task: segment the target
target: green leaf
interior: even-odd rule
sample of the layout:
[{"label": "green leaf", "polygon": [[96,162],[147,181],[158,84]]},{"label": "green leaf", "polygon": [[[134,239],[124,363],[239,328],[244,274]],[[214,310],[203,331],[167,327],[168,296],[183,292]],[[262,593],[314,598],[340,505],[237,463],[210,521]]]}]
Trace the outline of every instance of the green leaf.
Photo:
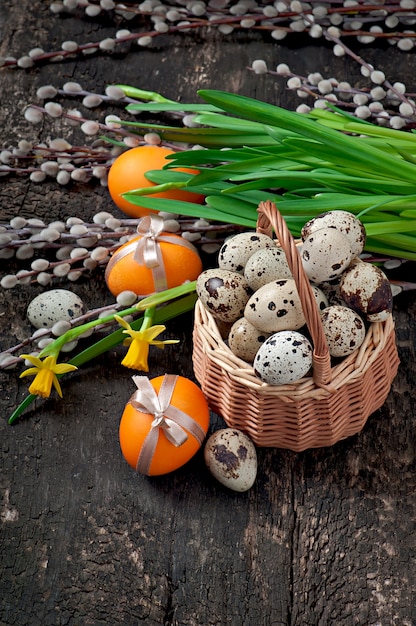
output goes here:
[{"label": "green leaf", "polygon": [[398,233],[390,235],[384,233],[382,237],[375,237],[371,236],[367,238],[366,246],[365,249],[375,252],[398,258],[402,258],[414,261],[416,260],[416,237],[412,237]]},{"label": "green leaf", "polygon": [[366,221],[365,227],[368,236],[376,236],[388,234],[407,233],[414,233],[415,237],[414,242],[414,246],[416,251],[416,221],[410,220],[392,220],[390,216],[390,219],[385,221],[378,221],[374,223]]},{"label": "green leaf", "polygon": [[271,143],[270,139],[267,135],[263,135],[248,133],[242,133],[238,131],[210,128],[197,128],[179,127],[157,124],[122,121],[119,124],[137,130],[137,134],[142,134],[143,130],[150,130],[156,132],[163,140],[178,143],[201,145],[205,147],[219,147],[224,148],[229,147],[250,145],[254,146],[263,145],[268,145]]},{"label": "green leaf", "polygon": [[214,106],[205,104],[178,103],[176,102],[166,101],[168,102],[148,103],[140,103],[130,104],[125,107],[128,112],[139,112],[188,112],[192,113],[209,111],[214,112],[218,112],[222,110]]},{"label": "green leaf", "polygon": [[[284,195],[279,204],[286,213],[291,213],[302,212],[305,214],[312,214],[316,211],[322,212],[337,209],[347,210],[357,215],[362,219],[364,216],[362,215],[363,211],[373,210],[383,206],[387,207],[390,211],[394,208],[401,207],[405,199],[403,196],[390,196],[386,195],[376,196],[372,195],[356,196],[352,196],[347,193],[327,193],[323,192],[311,198],[296,200],[286,200]],[[414,195],[413,200],[414,205],[416,201],[416,198]]]},{"label": "green leaf", "polygon": [[179,167],[190,166],[198,168],[203,165],[211,165],[222,164],[225,162],[239,162],[247,159],[249,155],[261,154],[260,149],[254,148],[245,149],[241,148],[234,148],[226,150],[208,149],[181,151],[167,157],[171,163],[168,167]]},{"label": "green leaf", "polygon": [[333,150],[338,147],[340,158],[348,162],[355,170],[359,165],[369,169],[371,163],[377,163],[377,168],[379,172],[383,171],[389,177],[396,175],[401,179],[408,180],[412,182],[416,179],[416,166],[392,157],[378,149],[367,145],[356,137],[351,137],[330,128],[323,126],[305,115],[290,111],[243,96],[215,90],[202,90],[198,92],[201,97],[209,103],[218,106],[231,113],[264,124],[284,128],[291,132],[325,145]]},{"label": "green leaf", "polygon": [[195,117],[195,122],[202,125],[216,128],[220,128],[228,130],[238,131],[242,134],[248,132],[254,134],[262,134],[266,135],[265,129],[263,124],[261,124],[229,116],[216,114],[200,114]]},{"label": "green leaf", "polygon": [[394,258],[405,259],[411,261],[416,261],[416,254],[388,244],[383,244],[382,240],[370,239],[366,245],[365,250],[371,253]]},{"label": "green leaf", "polygon": [[415,219],[416,221],[416,208],[407,208],[399,213],[400,217],[404,218],[408,218]]},{"label": "green leaf", "polygon": [[228,216],[228,221],[244,226],[255,227],[257,219],[257,205],[239,200],[235,198],[227,196],[214,195],[206,197],[206,202],[208,206],[215,209]]}]

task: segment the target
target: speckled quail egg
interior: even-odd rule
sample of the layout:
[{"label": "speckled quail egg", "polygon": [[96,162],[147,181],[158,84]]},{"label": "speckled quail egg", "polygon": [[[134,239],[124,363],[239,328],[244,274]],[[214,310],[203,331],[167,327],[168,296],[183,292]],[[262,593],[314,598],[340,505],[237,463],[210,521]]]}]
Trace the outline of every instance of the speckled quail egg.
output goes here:
[{"label": "speckled quail egg", "polygon": [[214,432],[208,439],[205,445],[204,452],[204,459],[207,467],[213,476],[223,485],[228,488],[237,492],[244,492],[250,489],[254,484],[257,474],[257,456],[254,444],[250,438],[240,430],[232,428],[226,428]]},{"label": "speckled quail egg", "polygon": [[330,281],[320,283],[319,287],[326,297],[329,305],[337,305],[346,306],[346,304],[342,297],[340,293],[340,283],[342,279],[342,274]]},{"label": "speckled quail egg", "polygon": [[359,314],[348,307],[334,305],[326,308],[321,317],[322,324],[331,357],[346,357],[360,347],[365,338],[366,332],[364,321]]},{"label": "speckled quail egg", "polygon": [[281,279],[283,280],[273,281],[259,288],[249,299],[245,307],[244,314],[246,318],[253,326],[261,331],[272,333],[282,330],[290,329],[295,330],[301,328],[305,323],[305,318],[302,309],[301,303],[294,279]]},{"label": "speckled quail egg", "polygon": [[273,239],[262,233],[250,232],[244,232],[231,237],[224,242],[220,249],[218,257],[218,266],[222,269],[243,273],[245,265],[253,253],[260,249],[267,248],[275,248],[275,243]]},{"label": "speckled quail egg", "polygon": [[319,311],[322,312],[329,304],[327,296],[321,288],[315,285],[311,285],[311,287],[317,306]]},{"label": "speckled quail egg", "polygon": [[242,274],[224,269],[215,268],[205,270],[198,276],[196,284],[196,291],[199,298],[202,303],[211,313],[216,318],[224,322],[233,322],[243,316],[245,306],[252,292]]},{"label": "speckled quail egg", "polygon": [[312,282],[319,283],[332,280],[346,269],[352,260],[352,253],[350,244],[346,236],[334,228],[323,228],[310,234],[303,242],[300,255],[305,273]]},{"label": "speckled quail egg", "polygon": [[335,228],[345,236],[349,241],[353,257],[360,255],[363,250],[366,240],[366,232],[363,223],[353,214],[347,211],[341,210],[332,210],[318,215],[305,223],[301,232],[301,236],[303,240],[307,238],[314,232],[322,228]]},{"label": "speckled quail egg", "polygon": [[243,316],[232,325],[228,338],[228,343],[229,347],[234,354],[245,361],[251,363],[253,360],[259,348],[269,335],[269,333],[265,333],[258,330]]},{"label": "speckled quail egg", "polygon": [[360,313],[366,315],[368,320],[373,322],[385,320],[392,311],[393,303],[393,297],[391,287],[388,278],[381,269],[371,263],[358,261],[353,263],[343,274],[340,284],[340,293],[346,304],[351,308]]},{"label": "speckled quail egg", "polygon": [[313,349],[309,340],[302,334],[296,331],[280,331],[270,336],[259,349],[254,360],[253,366],[256,375],[264,382],[271,385],[279,385],[292,383],[298,381],[308,373],[312,366]]},{"label": "speckled quail egg", "polygon": [[57,322],[63,320],[69,322],[83,314],[86,308],[81,298],[76,294],[71,291],[62,289],[53,289],[44,292],[35,297],[29,304],[27,310],[27,318],[35,328],[50,328]]},{"label": "speckled quail egg", "polygon": [[264,285],[274,280],[288,278],[292,278],[292,274],[287,262],[286,255],[282,249],[275,246],[272,248],[266,248],[259,250],[252,254],[245,265],[244,271],[244,275],[249,285],[253,290],[257,290]]},{"label": "speckled quail egg", "polygon": [[388,308],[373,314],[367,314],[366,318],[368,322],[382,322],[386,321],[389,316],[391,315],[392,309]]}]

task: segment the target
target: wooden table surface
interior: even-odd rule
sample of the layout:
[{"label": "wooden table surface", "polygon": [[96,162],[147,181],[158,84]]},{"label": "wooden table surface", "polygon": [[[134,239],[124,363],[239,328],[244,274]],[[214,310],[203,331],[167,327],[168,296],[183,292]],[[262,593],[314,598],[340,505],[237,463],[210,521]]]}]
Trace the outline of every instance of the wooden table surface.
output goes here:
[{"label": "wooden table surface", "polygon": [[[0,626],[134,626],[138,624],[173,626],[410,626],[416,624],[416,586],[415,547],[416,483],[414,422],[416,358],[416,298],[410,293],[396,297],[394,313],[401,366],[384,407],[371,416],[361,433],[330,448],[298,452],[262,448],[258,450],[259,472],[253,488],[242,495],[225,489],[208,474],[201,452],[179,471],[159,478],[146,478],[132,471],[119,453],[118,426],[123,407],[133,391],[130,371],[119,366],[120,353],[117,349],[81,369],[66,387],[64,399],[39,400],[14,426],[7,425],[7,418],[26,393],[26,380],[20,381],[16,370],[0,372],[0,497]],[[286,90],[285,80],[253,73],[247,69],[255,59],[266,59],[271,69],[283,61],[301,75],[314,71],[360,83],[359,67],[350,58],[335,58],[328,43],[299,37],[278,43],[265,34],[249,31],[228,36],[207,30],[188,34],[170,34],[156,39],[152,47],[46,64],[30,69],[2,69],[0,77],[0,116],[3,148],[29,136],[37,142],[66,132],[60,120],[31,127],[24,118],[24,107],[36,100],[36,88],[47,83],[59,86],[71,79],[101,94],[108,83],[121,82],[161,92],[169,98],[195,101],[197,88],[220,88],[294,108],[297,96]],[[0,8],[0,55],[20,56],[35,46],[55,50],[62,40],[95,41],[114,35],[116,28],[111,20],[52,15],[47,0],[2,0]],[[32,184],[27,177],[3,177],[0,181],[1,222],[18,215],[48,220],[75,215],[87,219],[101,209],[120,217],[105,188],[94,184],[60,187],[54,183]],[[25,315],[27,304],[43,288],[30,286],[0,292],[0,349],[13,345],[32,332]],[[191,376],[191,313],[169,323],[169,335],[181,338],[181,349],[160,351],[151,360],[151,375],[173,372]],[[402,80],[414,91],[414,55],[387,46],[355,48],[365,59],[384,71],[391,81]],[[69,286],[92,308],[110,300],[101,272]],[[224,424],[218,416],[212,415],[211,431]],[[7,273],[7,261],[0,260],[1,274]]]}]

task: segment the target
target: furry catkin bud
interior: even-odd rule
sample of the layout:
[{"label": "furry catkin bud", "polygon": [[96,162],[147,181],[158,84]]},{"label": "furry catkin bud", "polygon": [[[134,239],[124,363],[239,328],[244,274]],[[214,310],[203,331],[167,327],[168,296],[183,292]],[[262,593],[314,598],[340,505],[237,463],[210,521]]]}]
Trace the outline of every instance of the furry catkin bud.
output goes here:
[{"label": "furry catkin bud", "polygon": [[137,300],[137,294],[131,291],[123,291],[118,295],[116,299],[117,303],[118,304],[123,307],[127,307],[132,306]]},{"label": "furry catkin bud", "polygon": [[57,175],[56,178],[58,184],[63,185],[63,186],[69,183],[71,177],[69,172],[64,170],[60,170]]},{"label": "furry catkin bud", "polygon": [[257,59],[252,62],[252,68],[255,74],[266,74],[268,70],[267,71],[267,66],[266,62],[262,59]]},{"label": "furry catkin bud", "polygon": [[50,85],[44,85],[40,87],[39,87],[36,93],[37,97],[41,99],[48,99],[53,98],[57,95],[58,91],[57,90],[54,86]]},{"label": "furry catkin bud", "polygon": [[85,122],[81,125],[81,129],[84,134],[88,136],[92,136],[97,134],[99,131],[99,124],[96,122],[90,120],[86,122]]},{"label": "furry catkin bud", "polygon": [[27,69],[33,67],[34,63],[33,59],[30,56],[26,55],[21,57],[17,60],[17,64],[19,68]]},{"label": "furry catkin bud", "polygon": [[109,255],[109,250],[103,246],[99,246],[92,250],[91,255],[90,255],[93,260],[99,262],[105,260]]},{"label": "furry catkin bud", "polygon": [[0,286],[5,289],[8,289],[13,288],[17,285],[18,281],[17,277],[16,276],[12,274],[8,274],[8,275],[3,276],[1,280],[0,281]]},{"label": "furry catkin bud", "polygon": [[75,52],[78,48],[79,47],[76,41],[67,40],[63,42],[62,42],[61,46],[62,50],[66,51],[67,52]]},{"label": "furry catkin bud", "polygon": [[40,272],[36,278],[36,280],[40,285],[45,286],[46,286],[51,283],[52,279],[52,275],[47,273],[48,272]]},{"label": "furry catkin bud", "polygon": [[68,321],[64,320],[60,320],[54,324],[51,329],[51,333],[56,337],[58,337],[62,335],[66,332],[71,329],[71,325]]},{"label": "furry catkin bud", "polygon": [[25,111],[24,114],[25,119],[30,122],[36,124],[40,123],[43,119],[43,115],[42,111],[40,111],[34,108],[29,106]]},{"label": "furry catkin bud", "polygon": [[77,82],[70,81],[65,83],[62,88],[64,92],[69,93],[78,93],[82,91],[83,91],[83,89],[81,85]]},{"label": "furry catkin bud", "polygon": [[31,264],[31,269],[38,272],[47,270],[48,269],[50,264],[48,260],[40,258],[34,260]]},{"label": "furry catkin bud", "polygon": [[17,249],[16,254],[16,258],[20,260],[25,260],[33,257],[34,253],[34,249],[33,245],[29,244],[24,244]]},{"label": "furry catkin bud", "polygon": [[71,269],[71,265],[68,263],[63,263],[59,265],[56,265],[53,269],[53,274],[57,277],[65,277]]},{"label": "furry catkin bud", "polygon": [[61,117],[63,113],[63,109],[61,105],[59,103],[53,102],[47,102],[44,107],[46,112],[49,116],[53,118],[57,118]]}]

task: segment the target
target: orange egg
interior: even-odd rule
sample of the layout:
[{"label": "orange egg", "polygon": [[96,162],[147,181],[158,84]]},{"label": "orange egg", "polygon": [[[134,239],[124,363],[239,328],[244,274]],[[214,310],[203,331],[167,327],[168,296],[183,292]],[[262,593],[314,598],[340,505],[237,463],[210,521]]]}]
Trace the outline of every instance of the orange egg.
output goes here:
[{"label": "orange egg", "polygon": [[[105,280],[110,291],[116,297],[123,291],[131,291],[140,296],[150,294],[161,290],[156,288],[153,270],[135,260],[134,256],[140,236],[138,236],[124,244],[114,253],[107,265],[105,273]],[[160,249],[164,267],[166,283],[165,289],[178,286],[187,281],[195,280],[202,271],[202,262],[196,248],[184,240],[181,236],[168,233],[160,233],[169,237],[172,242],[162,241],[158,242]]]},{"label": "orange egg", "polygon": [[[162,428],[158,428],[159,432],[157,442],[154,453],[147,471],[141,471],[138,467],[138,460],[146,437],[151,429],[154,418],[153,414],[140,411],[131,404],[134,394],[126,405],[120,422],[119,433],[119,438],[122,455],[130,466],[135,470],[150,476],[162,475],[173,471],[182,466],[192,458],[201,446],[202,440],[206,435],[209,425],[209,408],[204,395],[199,387],[193,381],[181,376],[177,376],[170,403],[174,407],[185,413],[199,424],[201,437],[199,440],[185,428],[185,432],[189,435],[186,441],[177,447],[167,438]],[[158,393],[165,377],[159,376],[149,381],[154,390]],[[138,375],[138,379],[145,378]]]},{"label": "orange egg", "polygon": [[[111,166],[108,175],[108,187],[112,200],[123,212],[132,217],[141,217],[155,212],[127,201],[121,195],[135,189],[154,186],[156,184],[146,179],[146,172],[153,170],[159,170],[169,163],[166,156],[176,153],[169,148],[149,145],[145,145],[127,150],[117,157]],[[152,194],[152,197],[199,203],[203,202],[204,196],[183,190],[173,190]],[[198,170],[178,168],[174,171],[196,174]]]}]

